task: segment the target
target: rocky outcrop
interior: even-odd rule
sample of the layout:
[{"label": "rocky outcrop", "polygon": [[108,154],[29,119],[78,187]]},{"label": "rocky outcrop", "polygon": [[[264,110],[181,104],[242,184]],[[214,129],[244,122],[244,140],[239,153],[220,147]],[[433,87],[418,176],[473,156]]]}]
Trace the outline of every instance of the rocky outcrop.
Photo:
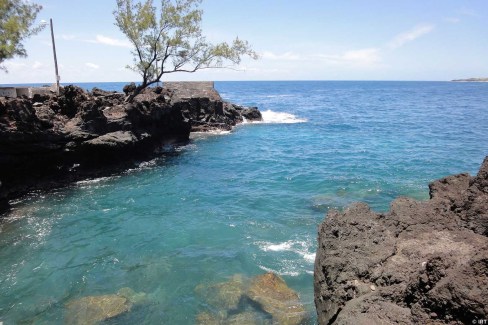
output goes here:
[{"label": "rocky outcrop", "polygon": [[179,83],[179,87],[171,88],[171,84],[163,88],[159,87],[143,90],[130,104],[125,101],[126,97],[123,93],[109,92],[96,88],[89,93],[75,86],[64,87],[61,96],[37,94],[30,98],[0,98],[0,212],[8,206],[7,201],[34,189],[44,189],[95,174],[103,174],[104,171],[132,160],[152,155],[164,144],[188,141],[190,131],[210,131],[216,129],[228,130],[243,120],[243,116],[252,112],[253,118],[260,119],[260,112],[254,108],[245,108],[223,101],[214,87],[202,89],[196,84]]},{"label": "rocky outcrop", "polygon": [[444,178],[430,184],[430,201],[421,202],[406,198],[399,198],[392,203],[388,213],[375,213],[365,204],[360,203],[354,204],[342,212],[330,211],[319,229],[314,281],[315,299],[319,324],[463,324],[486,318],[488,311],[488,242],[487,234],[488,217],[488,156],[484,161],[478,174],[474,177],[464,174]]},{"label": "rocky outcrop", "polygon": [[248,121],[261,121],[262,117],[260,111],[255,107],[245,107],[227,102],[223,101],[220,95],[214,88],[213,82],[168,82],[164,84],[165,89],[169,91],[172,105],[179,107],[185,112],[185,116],[192,122],[192,132],[204,132],[218,130],[231,130],[231,128],[245,119]]}]

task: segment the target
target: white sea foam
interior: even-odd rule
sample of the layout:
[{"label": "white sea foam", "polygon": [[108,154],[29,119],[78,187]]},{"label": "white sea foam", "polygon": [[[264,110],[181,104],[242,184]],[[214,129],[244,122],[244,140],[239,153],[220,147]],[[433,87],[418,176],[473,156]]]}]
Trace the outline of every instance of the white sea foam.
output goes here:
[{"label": "white sea foam", "polygon": [[210,130],[212,131],[200,132],[191,132],[190,137],[190,139],[199,139],[206,138],[210,136],[228,135],[229,134],[233,131],[227,130]]},{"label": "white sea foam", "polygon": [[292,243],[290,242],[283,242],[285,243],[273,244],[266,244],[261,248],[265,251],[287,251],[291,249],[292,245]]},{"label": "white sea foam", "polygon": [[259,268],[267,272],[271,272],[277,274],[281,276],[299,276],[300,274],[300,272],[296,271],[282,271],[276,270],[260,265],[258,265]]},{"label": "white sea foam", "polygon": [[314,263],[315,261],[316,254],[314,253],[307,253],[303,254],[304,259],[310,262]]},{"label": "white sea foam", "polygon": [[271,110],[267,110],[261,112],[263,118],[263,122],[256,122],[259,123],[264,123],[285,124],[304,123],[308,121],[304,118],[300,118],[290,113],[282,112],[276,112]]},{"label": "white sea foam", "polygon": [[268,252],[268,251],[275,252],[282,252],[287,251],[295,253],[301,256],[306,262],[313,263],[315,260],[315,253],[311,253],[308,249],[312,246],[310,244],[304,241],[295,241],[292,240],[280,243],[260,242],[257,243],[261,250]]},{"label": "white sea foam", "polygon": [[74,184],[81,185],[88,185],[95,184],[113,179],[118,178],[120,177],[118,176],[111,176],[107,177],[102,177],[93,179],[78,181]]}]

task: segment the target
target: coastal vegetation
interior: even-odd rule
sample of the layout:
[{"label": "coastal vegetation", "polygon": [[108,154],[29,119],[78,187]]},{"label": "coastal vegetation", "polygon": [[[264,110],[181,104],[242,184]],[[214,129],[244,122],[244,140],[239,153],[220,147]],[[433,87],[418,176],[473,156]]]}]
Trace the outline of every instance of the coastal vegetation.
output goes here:
[{"label": "coastal vegetation", "polygon": [[257,60],[257,54],[252,49],[248,42],[237,38],[231,44],[224,42],[216,44],[209,43],[202,34],[201,23],[203,11],[197,8],[201,0],[162,0],[159,6],[154,5],[154,0],[148,0],[141,2],[130,0],[117,0],[117,7],[114,13],[116,24],[129,40],[133,47],[134,62],[128,68],[140,74],[142,78],[142,83],[133,89],[132,95],[128,96],[128,101],[132,101],[135,96],[145,88],[160,81],[164,74],[179,72],[195,72],[202,69],[231,67],[240,63],[243,56],[248,56]]},{"label": "coastal vegetation", "polygon": [[34,26],[34,22],[42,6],[35,3],[22,1],[23,0],[0,0],[0,30],[2,31],[0,34],[0,70],[8,71],[4,64],[4,61],[13,58],[17,56],[22,57],[26,57],[27,53],[22,43],[27,38],[36,34],[45,27],[42,25]]}]

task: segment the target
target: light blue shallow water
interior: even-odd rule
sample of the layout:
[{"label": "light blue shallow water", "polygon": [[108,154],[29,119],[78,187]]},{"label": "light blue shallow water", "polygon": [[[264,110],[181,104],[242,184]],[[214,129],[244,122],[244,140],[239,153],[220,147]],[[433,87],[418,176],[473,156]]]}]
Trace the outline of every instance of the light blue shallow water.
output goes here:
[{"label": "light blue shallow water", "polygon": [[[313,287],[313,264],[316,241],[316,229],[330,207],[341,208],[354,201],[365,201],[378,210],[387,210],[391,200],[400,195],[423,199],[428,197],[427,182],[449,174],[464,172],[475,173],[488,150],[488,83],[407,82],[217,82],[216,87],[224,98],[240,104],[259,106],[268,122],[288,121],[302,123],[266,123],[240,125],[231,134],[195,137],[187,146],[173,149],[167,155],[115,177],[85,181],[50,193],[34,194],[16,203],[6,222],[0,225],[0,319],[5,325],[21,323],[50,324],[62,323],[66,313],[65,304],[72,299],[90,295],[112,294],[124,286],[148,294],[148,301],[108,324],[194,324],[196,315],[207,307],[201,297],[194,293],[198,284],[223,282],[236,273],[250,277],[270,270],[282,275],[288,285],[299,293],[314,322]],[[122,84],[83,84],[87,89],[96,86],[110,90],[121,90]]]}]

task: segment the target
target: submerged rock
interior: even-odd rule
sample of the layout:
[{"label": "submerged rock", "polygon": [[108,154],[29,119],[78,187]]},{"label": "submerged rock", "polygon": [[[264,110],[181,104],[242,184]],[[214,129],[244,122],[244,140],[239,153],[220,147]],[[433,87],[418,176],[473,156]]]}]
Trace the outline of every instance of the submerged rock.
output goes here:
[{"label": "submerged rock", "polygon": [[126,298],[130,304],[134,305],[138,305],[143,303],[146,302],[147,298],[147,294],[143,292],[135,292],[133,289],[126,287],[120,289],[117,293],[117,295]]},{"label": "submerged rock", "polygon": [[195,289],[196,293],[201,297],[209,304],[219,309],[228,310],[237,309],[240,301],[245,291],[245,285],[243,275],[236,274],[229,281],[213,284],[200,284]]},{"label": "submerged rock", "polygon": [[244,310],[237,313],[226,315],[219,313],[202,312],[197,315],[196,320],[196,325],[272,325],[273,323],[271,317],[265,317],[268,316],[260,312],[255,310]]},{"label": "submerged rock", "polygon": [[225,321],[225,325],[272,325],[272,320],[264,317],[262,313],[259,313],[255,311],[245,311],[240,313],[229,316]]},{"label": "submerged rock", "polygon": [[200,312],[196,317],[196,324],[199,325],[220,325],[222,324],[223,318],[209,312]]},{"label": "submerged rock", "polygon": [[265,273],[267,274],[257,276],[253,279],[247,292],[247,296],[261,307],[265,312],[269,313],[278,324],[291,325],[301,324],[306,319],[306,312],[302,304],[300,303],[298,294],[286,285],[285,281],[280,277],[273,273]]},{"label": "submerged rock", "polygon": [[287,325],[297,325],[303,323],[306,319],[307,314],[302,304],[300,303],[298,294],[287,286],[283,279],[273,273],[268,273],[254,277],[250,281],[241,275],[234,275],[229,281],[213,284],[203,284],[199,285],[194,289],[201,298],[211,306],[210,311],[206,311],[197,315],[196,320],[196,324],[212,324],[229,325],[233,324],[254,325],[280,324]]},{"label": "submerged rock", "polygon": [[477,176],[473,177],[463,174],[447,177],[430,184],[430,201],[422,202],[407,198],[395,199],[389,212],[382,214],[372,212],[366,204],[358,203],[352,205],[343,212],[331,210],[319,228],[314,280],[315,300],[319,324],[454,324],[469,323],[477,319],[485,319],[488,312],[488,253],[488,156],[484,161]]},{"label": "submerged rock", "polygon": [[103,295],[99,296],[91,296],[85,297],[71,301],[66,306],[66,315],[65,319],[67,324],[80,325],[87,325],[96,324],[100,322],[114,317],[126,312],[130,309],[131,305],[127,298],[117,295]]}]

